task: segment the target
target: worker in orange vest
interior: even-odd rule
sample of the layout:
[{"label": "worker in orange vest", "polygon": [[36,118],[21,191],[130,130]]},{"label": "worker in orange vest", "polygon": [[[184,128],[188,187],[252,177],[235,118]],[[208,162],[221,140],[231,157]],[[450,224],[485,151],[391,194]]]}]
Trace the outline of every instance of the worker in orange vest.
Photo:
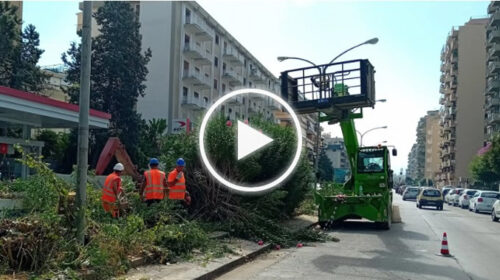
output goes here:
[{"label": "worker in orange vest", "polygon": [[144,172],[144,179],[140,191],[141,200],[145,200],[149,207],[153,203],[158,202],[164,199],[167,189],[167,183],[165,173],[158,169],[159,161],[155,158],[151,158],[149,164],[150,170]]},{"label": "worker in orange vest", "polygon": [[123,164],[117,163],[113,168],[114,172],[107,176],[104,185],[102,189],[102,196],[101,198],[103,207],[105,211],[111,213],[113,218],[119,217],[119,209],[118,205],[123,197],[123,191],[121,187],[121,178],[120,176],[124,168]]},{"label": "worker in orange vest", "polygon": [[168,178],[168,198],[174,200],[182,200],[188,205],[190,205],[191,201],[189,194],[186,190],[186,184],[184,175],[183,170],[185,166],[185,162],[183,158],[179,158],[176,162],[176,168],[169,173]]}]

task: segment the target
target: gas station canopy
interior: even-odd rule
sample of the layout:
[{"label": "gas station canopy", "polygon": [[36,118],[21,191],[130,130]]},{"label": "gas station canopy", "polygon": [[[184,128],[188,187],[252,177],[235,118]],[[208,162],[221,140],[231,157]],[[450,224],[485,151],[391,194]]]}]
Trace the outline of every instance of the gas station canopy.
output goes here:
[{"label": "gas station canopy", "polygon": [[[67,103],[31,93],[6,87],[0,86],[0,127],[19,127],[25,125],[34,128],[73,128],[78,127],[79,117],[79,109],[78,105]],[[108,128],[111,115],[107,113],[91,109],[89,110],[89,128]]]}]

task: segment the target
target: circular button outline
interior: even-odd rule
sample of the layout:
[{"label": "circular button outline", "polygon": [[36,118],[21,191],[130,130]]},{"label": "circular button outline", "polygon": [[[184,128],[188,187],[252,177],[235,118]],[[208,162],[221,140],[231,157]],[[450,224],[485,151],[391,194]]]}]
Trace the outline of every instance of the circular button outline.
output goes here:
[{"label": "circular button outline", "polygon": [[[203,163],[210,173],[217,181],[229,189],[230,191],[241,194],[251,194],[256,195],[266,193],[281,184],[293,171],[297,165],[301,155],[302,149],[302,132],[299,119],[289,104],[277,95],[266,90],[249,88],[232,91],[219,99],[209,108],[204,116],[200,127],[199,140],[199,145],[201,157]],[[250,93],[264,95],[271,98],[284,106],[291,116],[297,132],[297,149],[294,157],[288,169],[276,179],[274,181],[253,187],[247,187],[230,182],[220,175],[213,167],[210,163],[206,155],[204,138],[205,134],[205,130],[209,119],[217,107],[218,107],[227,100],[236,96]]]}]

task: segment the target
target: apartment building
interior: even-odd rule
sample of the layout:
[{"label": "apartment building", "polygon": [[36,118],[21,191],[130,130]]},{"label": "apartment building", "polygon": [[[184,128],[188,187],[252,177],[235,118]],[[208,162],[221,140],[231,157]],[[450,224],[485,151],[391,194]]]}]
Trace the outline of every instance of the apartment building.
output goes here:
[{"label": "apartment building", "polygon": [[408,169],[407,173],[409,178],[419,181],[425,177],[426,147],[426,117],[422,117],[419,121],[416,130],[416,142],[412,147],[411,151],[408,157]]},{"label": "apartment building", "polygon": [[472,19],[464,25],[451,30],[441,53],[441,77],[440,120],[442,141],[440,146],[441,150],[441,172],[439,179],[441,185],[458,185],[470,179],[468,165],[478,150],[483,146],[485,114],[483,108],[485,103],[484,90],[486,86],[486,27],[489,21],[488,19]]},{"label": "apartment building", "polygon": [[[145,97],[139,100],[137,108],[145,119],[160,118],[170,120],[190,118],[193,124],[199,121],[205,110],[217,99],[226,93],[239,88],[255,88],[264,89],[275,93],[279,93],[279,80],[196,2],[140,2],[139,18],[141,23],[141,33],[143,37],[143,47],[152,49],[152,58],[148,66],[149,72],[146,83],[147,87]],[[256,95],[240,96],[229,101],[219,109],[231,119],[245,119],[260,114],[265,118],[275,120],[273,112],[281,109],[279,104],[271,99]]]},{"label": "apartment building", "polygon": [[333,168],[334,178],[336,182],[344,182],[349,173],[351,168],[345,147],[344,139],[339,137],[333,137],[333,138],[329,135],[324,135],[323,145],[323,149],[325,149],[325,153],[328,158],[332,163]]},{"label": "apartment building", "polygon": [[439,179],[439,175],[441,170],[440,145],[441,141],[439,120],[440,118],[439,111],[435,110],[436,111],[428,111],[425,117],[425,155],[424,174],[424,178],[431,180],[435,182]]},{"label": "apartment building", "polygon": [[500,2],[492,1],[488,7],[489,21],[487,25],[486,33],[487,41],[486,45],[487,57],[486,67],[487,75],[487,81],[485,91],[485,141],[491,141],[493,136],[494,136],[500,132]]},{"label": "apartment building", "polygon": [[[241,88],[255,88],[264,89],[275,93],[279,92],[279,80],[265,67],[223,27],[196,2],[148,1],[130,1],[141,25],[142,45],[144,49],[151,49],[152,57],[147,66],[149,71],[146,82],[145,96],[138,100],[137,109],[144,119],[168,119],[170,130],[175,119],[189,119],[191,124],[199,122],[205,110],[219,97],[233,90]],[[230,119],[246,119],[260,114],[267,119],[275,121],[274,112],[281,110],[281,106],[272,99],[257,94],[231,99],[219,109]],[[98,27],[93,19],[92,36],[99,35]],[[102,1],[93,2],[94,12],[103,5]],[[81,29],[82,16],[79,12],[77,30]]]}]

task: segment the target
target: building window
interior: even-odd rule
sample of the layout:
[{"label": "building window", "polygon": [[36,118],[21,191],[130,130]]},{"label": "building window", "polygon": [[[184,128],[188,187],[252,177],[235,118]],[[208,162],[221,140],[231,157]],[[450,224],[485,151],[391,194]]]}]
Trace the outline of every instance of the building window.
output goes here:
[{"label": "building window", "polygon": [[247,64],[247,60],[248,59],[244,58],[244,65],[246,68]]},{"label": "building window", "polygon": [[242,99],[243,106],[244,105],[245,105],[246,100],[244,96]]},{"label": "building window", "polygon": [[218,46],[219,44],[219,36],[217,33],[215,36],[215,42]]},{"label": "building window", "polygon": [[246,82],[247,82],[245,77],[243,80],[243,85],[246,86]]},{"label": "building window", "polygon": [[214,66],[217,67],[218,67],[218,58],[216,55],[214,58]]},{"label": "building window", "polygon": [[185,17],[186,23],[190,23],[191,22],[190,18],[191,16],[191,12],[190,10],[186,8],[185,13]]},{"label": "building window", "polygon": [[195,91],[194,94],[194,98],[198,99],[199,97],[199,93]]},{"label": "building window", "polygon": [[223,82],[222,87],[222,91],[224,94],[226,90],[226,86]]},{"label": "building window", "polygon": [[197,67],[195,67],[195,71],[196,73],[200,73],[200,69]]},{"label": "building window", "polygon": [[232,112],[232,109],[230,107],[228,110],[229,114],[233,113]]},{"label": "building window", "polygon": [[185,34],[184,42],[185,46],[189,45],[190,41],[190,39],[189,35]]},{"label": "building window", "polygon": [[221,107],[221,111],[224,112],[225,112],[225,107],[223,104]]},{"label": "building window", "polygon": [[135,10],[136,16],[138,19],[140,15],[140,4],[139,4],[135,6]]},{"label": "building window", "polygon": [[184,71],[184,75],[188,75],[187,74],[189,70],[189,62],[185,61],[184,62],[183,67]]},{"label": "building window", "polygon": [[249,86],[251,89],[252,86],[252,82],[249,82]]},{"label": "building window", "polygon": [[188,88],[187,87],[183,87],[183,97],[187,97],[188,95]]},{"label": "building window", "polygon": [[226,64],[227,63],[223,62],[223,68],[222,66],[224,72],[226,69]]},{"label": "building window", "polygon": [[218,88],[218,83],[217,79],[214,79],[214,87],[213,85],[214,89],[216,89]]},{"label": "building window", "polygon": [[207,97],[203,97],[204,102],[207,104],[208,104],[208,98]]}]

